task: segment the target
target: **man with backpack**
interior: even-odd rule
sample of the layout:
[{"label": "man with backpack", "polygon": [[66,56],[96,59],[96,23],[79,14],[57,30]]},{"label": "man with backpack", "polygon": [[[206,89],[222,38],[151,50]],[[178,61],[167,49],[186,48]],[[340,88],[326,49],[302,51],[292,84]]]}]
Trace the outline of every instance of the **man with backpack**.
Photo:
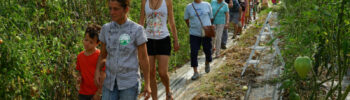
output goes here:
[{"label": "man with backpack", "polygon": [[[239,0],[225,0],[226,3],[229,4],[229,16],[230,14],[229,22],[232,23],[233,23],[234,27],[234,31],[233,35],[232,39],[233,38],[238,34],[239,30],[240,14],[240,13],[242,10],[238,1]],[[226,29],[226,26],[223,32],[221,46],[222,44],[221,48],[223,49],[226,49],[226,45],[228,36],[228,26]]]}]

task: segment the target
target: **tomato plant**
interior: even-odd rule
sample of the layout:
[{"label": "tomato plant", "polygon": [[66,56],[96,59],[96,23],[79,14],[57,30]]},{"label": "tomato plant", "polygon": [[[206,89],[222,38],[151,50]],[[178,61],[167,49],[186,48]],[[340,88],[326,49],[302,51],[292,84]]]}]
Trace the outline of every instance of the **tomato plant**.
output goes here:
[{"label": "tomato plant", "polygon": [[[345,6],[350,4],[349,0],[282,0],[280,7],[277,11],[280,25],[279,30],[279,36],[284,36],[280,39],[284,42],[282,53],[286,62],[285,70],[283,74],[283,79],[293,80],[297,83],[294,85],[282,87],[292,93],[291,90],[292,90],[299,94],[302,99],[329,99],[340,98],[347,95],[342,87],[342,81],[347,72],[350,63],[349,58],[345,55],[349,53],[350,47],[350,30],[349,26],[350,12],[350,6]],[[305,70],[301,69],[299,65],[294,63],[294,60],[300,55],[304,55],[309,57],[313,61],[312,67]],[[325,94],[324,89],[320,88],[324,82],[329,82],[333,84]],[[312,68],[312,76],[302,79],[296,75],[304,76]],[[291,68],[295,68],[298,74]],[[334,84],[337,80],[340,84]]]},{"label": "tomato plant", "polygon": [[[0,0],[0,40],[0,79],[0,97],[4,99],[18,99],[22,98],[27,99],[77,99],[78,92],[75,87],[75,82],[74,75],[76,55],[83,50],[82,40],[86,25],[90,23],[96,23],[102,25],[110,21],[108,13],[107,0]],[[178,32],[179,43],[181,47],[179,51],[171,57],[169,70],[173,70],[173,66],[178,66],[185,63],[189,60],[189,51],[188,30],[183,17],[186,4],[190,2],[186,0],[173,0],[174,14],[176,25]],[[131,0],[131,9],[129,13],[129,18],[138,23],[141,3],[137,0]]]}]

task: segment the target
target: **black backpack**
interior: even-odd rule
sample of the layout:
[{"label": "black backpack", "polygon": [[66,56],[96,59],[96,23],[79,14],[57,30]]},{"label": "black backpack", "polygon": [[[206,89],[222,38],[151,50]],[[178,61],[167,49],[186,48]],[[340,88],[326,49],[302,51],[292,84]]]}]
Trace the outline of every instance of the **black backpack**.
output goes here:
[{"label": "black backpack", "polygon": [[240,5],[239,0],[232,0],[233,4],[233,7],[229,9],[231,10],[229,11],[238,12],[239,12]]},{"label": "black backpack", "polygon": [[235,12],[239,12],[239,8],[241,7],[240,4],[239,0],[226,0],[225,1],[228,5],[229,3],[229,1],[232,1],[233,3],[233,7],[231,8],[229,8],[229,10]]}]

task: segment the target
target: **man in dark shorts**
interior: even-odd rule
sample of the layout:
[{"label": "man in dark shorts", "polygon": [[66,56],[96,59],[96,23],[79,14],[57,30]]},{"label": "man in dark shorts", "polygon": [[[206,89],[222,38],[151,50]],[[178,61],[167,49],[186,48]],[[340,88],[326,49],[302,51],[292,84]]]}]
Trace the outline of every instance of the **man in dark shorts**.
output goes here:
[{"label": "man in dark shorts", "polygon": [[[233,23],[234,27],[234,34],[232,38],[233,38],[238,34],[240,18],[240,13],[242,10],[238,1],[239,0],[225,0],[225,2],[229,4],[229,9],[230,19],[229,17],[230,23]],[[223,49],[226,49],[226,45],[228,36],[228,28],[225,28],[223,32],[221,46],[222,44],[221,48]]]}]

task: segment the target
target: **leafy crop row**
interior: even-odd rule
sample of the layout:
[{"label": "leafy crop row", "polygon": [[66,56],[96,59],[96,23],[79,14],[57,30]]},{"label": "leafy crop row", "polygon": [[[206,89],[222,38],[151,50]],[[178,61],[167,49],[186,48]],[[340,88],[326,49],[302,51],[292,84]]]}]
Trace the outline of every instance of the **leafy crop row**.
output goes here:
[{"label": "leafy crop row", "polygon": [[[34,99],[76,99],[78,92],[75,87],[76,82],[74,78],[76,55],[83,50],[82,41],[85,28],[90,23],[96,23],[102,25],[110,21],[108,11],[107,0],[0,0],[0,38],[3,42],[0,46],[0,97],[4,99],[17,99],[21,98]],[[170,66],[169,70],[173,70],[176,67],[183,64],[189,60],[189,49],[188,30],[183,17],[185,6],[191,1],[185,0],[173,0],[176,25],[178,32],[179,41],[181,48],[177,53],[173,53],[170,62]],[[141,5],[139,0],[132,0],[131,7],[129,14],[129,18],[138,23],[139,14]]]}]

